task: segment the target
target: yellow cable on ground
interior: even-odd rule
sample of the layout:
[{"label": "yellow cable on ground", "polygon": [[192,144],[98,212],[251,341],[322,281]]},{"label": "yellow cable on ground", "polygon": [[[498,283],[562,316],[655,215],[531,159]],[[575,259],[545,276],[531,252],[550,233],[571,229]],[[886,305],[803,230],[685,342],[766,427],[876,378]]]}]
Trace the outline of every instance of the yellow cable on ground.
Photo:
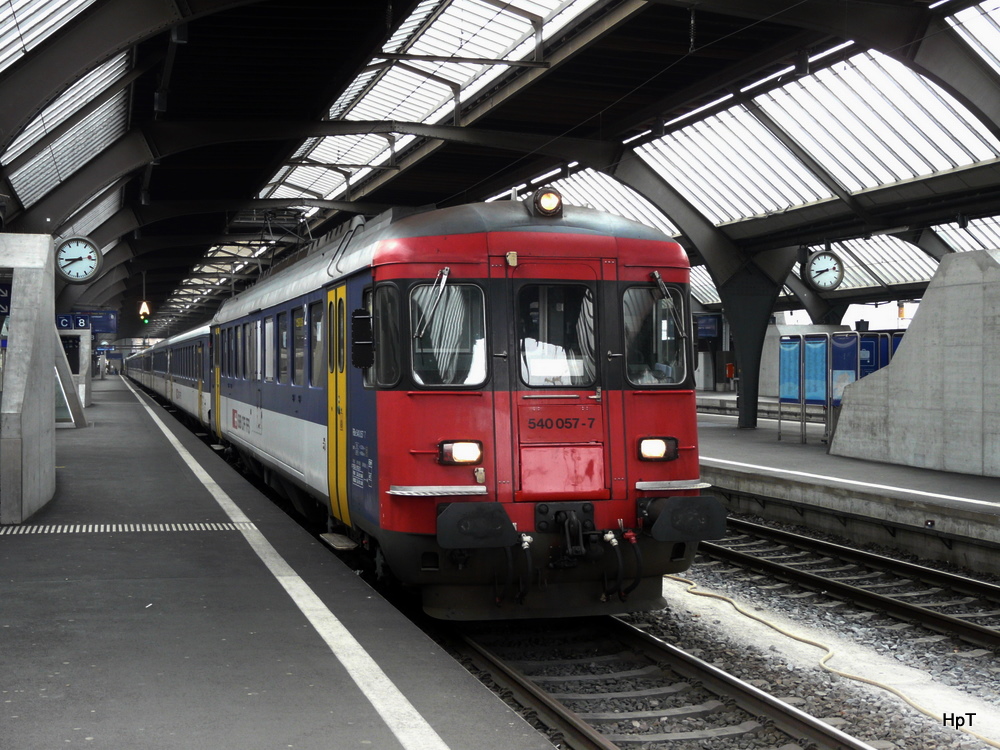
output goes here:
[{"label": "yellow cable on ground", "polygon": [[[743,615],[759,622],[785,636],[826,651],[826,655],[819,661],[819,665],[827,671],[842,677],[871,685],[894,694],[916,710],[937,721],[943,722],[943,717],[923,707],[899,690],[889,685],[861,676],[848,673],[829,666],[826,662],[836,654],[830,646],[792,633],[765,619],[744,609],[732,599],[720,594],[698,590],[698,584],[678,576],[666,575],[665,578],[689,585],[685,592],[696,595],[725,601]],[[1000,743],[963,727],[957,727],[958,730],[995,748],[1000,748]]]}]

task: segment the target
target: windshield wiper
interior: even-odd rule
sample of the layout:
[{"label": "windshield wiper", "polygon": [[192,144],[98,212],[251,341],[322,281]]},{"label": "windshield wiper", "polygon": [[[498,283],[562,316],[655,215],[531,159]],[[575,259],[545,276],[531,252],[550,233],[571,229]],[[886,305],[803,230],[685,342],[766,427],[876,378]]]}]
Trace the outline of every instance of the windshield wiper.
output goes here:
[{"label": "windshield wiper", "polygon": [[679,333],[680,338],[686,338],[687,334],[686,327],[681,323],[680,314],[659,271],[653,271],[650,275],[656,282],[663,299],[667,302],[667,306],[676,329]]},{"label": "windshield wiper", "polygon": [[437,294],[432,303],[430,309],[422,313],[421,318],[416,325],[413,339],[421,338],[425,333],[430,320],[441,300],[450,271],[450,267],[444,267],[438,274],[434,282],[437,286]]}]

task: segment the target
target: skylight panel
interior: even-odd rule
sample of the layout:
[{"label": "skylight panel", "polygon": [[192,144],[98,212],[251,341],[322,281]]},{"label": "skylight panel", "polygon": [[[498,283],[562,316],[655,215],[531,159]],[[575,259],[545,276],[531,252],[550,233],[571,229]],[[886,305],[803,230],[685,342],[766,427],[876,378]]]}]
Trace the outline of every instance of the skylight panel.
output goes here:
[{"label": "skylight panel", "polygon": [[91,101],[110,85],[127,73],[130,67],[130,54],[123,53],[96,68],[81,79],[60,96],[31,121],[4,153],[4,160],[7,164],[28,149]]},{"label": "skylight panel", "polygon": [[756,98],[757,103],[849,191],[856,192],[983,161],[1000,155],[1000,142],[946,92],[893,59],[871,50]]},{"label": "skylight panel", "polygon": [[959,12],[946,19],[956,32],[996,73],[1000,75],[1000,1],[992,0]]},{"label": "skylight panel", "polygon": [[440,4],[441,0],[423,0],[411,14],[400,25],[396,31],[383,48],[387,52],[399,52],[416,31],[423,25],[431,14]]},{"label": "skylight panel", "polygon": [[712,221],[718,224],[770,213],[832,197],[832,193],[824,186],[755,118],[741,105],[636,148],[636,152]]},{"label": "skylight panel", "polygon": [[41,2],[30,0],[8,0],[0,9],[0,72],[10,67],[28,52],[39,45],[89,6],[93,4],[95,0],[45,0]]},{"label": "skylight panel", "polygon": [[[844,265],[844,280],[839,289],[856,289],[928,282],[935,272],[939,263],[916,246],[890,235],[874,235],[867,239],[861,238],[834,242],[830,248],[840,256]],[[810,252],[822,250],[824,246],[810,247]]]},{"label": "skylight panel", "polygon": [[1000,246],[1000,216],[994,216],[970,220],[964,227],[955,222],[937,226],[933,229],[941,236],[950,247],[959,252],[968,252],[980,250],[997,250]]},{"label": "skylight panel", "polygon": [[74,172],[124,134],[126,127],[126,94],[122,92],[82,120],[51,145],[10,176],[10,181],[23,205],[28,208],[63,181],[69,178]]},{"label": "skylight panel", "polygon": [[721,298],[706,265],[700,265],[691,268],[690,275],[690,284],[691,292],[695,299],[703,305],[721,304]]},{"label": "skylight panel", "polygon": [[[102,224],[116,214],[123,204],[122,189],[112,191],[112,192],[93,206],[85,213],[74,217],[72,223],[64,225],[59,228],[59,236],[63,237],[76,236],[88,236]],[[112,245],[117,244],[117,238]]]},{"label": "skylight panel", "polygon": [[[382,49],[389,57],[374,57],[371,66],[356,79],[330,108],[330,119],[373,120],[393,120],[432,123],[453,121],[460,103],[468,100],[508,70],[507,65],[439,60],[392,60],[391,55],[404,54],[440,58],[475,58],[505,60],[534,59],[536,47],[535,30],[530,14],[542,20],[542,38],[557,34],[564,26],[588,11],[599,0],[519,0],[509,3],[496,3],[485,0],[457,0],[421,3]],[[277,195],[277,183],[293,172],[278,172],[262,195]],[[385,162],[390,154],[384,141],[370,163]],[[400,137],[396,147],[401,149],[412,137]],[[342,183],[329,197],[345,191]],[[363,169],[353,177],[360,180],[366,173]]]},{"label": "skylight panel", "polygon": [[677,229],[664,214],[638,193],[611,177],[602,173],[587,169],[550,183],[563,194],[565,204],[587,206],[625,217],[656,228],[672,236],[679,234]]}]

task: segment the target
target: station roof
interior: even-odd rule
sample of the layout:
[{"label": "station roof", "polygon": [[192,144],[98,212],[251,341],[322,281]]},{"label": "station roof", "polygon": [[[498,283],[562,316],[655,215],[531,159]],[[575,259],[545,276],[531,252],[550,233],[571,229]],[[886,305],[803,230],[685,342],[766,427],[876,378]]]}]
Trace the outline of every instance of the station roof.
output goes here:
[{"label": "station roof", "polygon": [[[1000,0],[757,0],[373,0],[369,2],[194,0],[179,4],[145,0],[16,0],[0,5],[0,197],[7,231],[91,236],[105,248],[104,274],[94,283],[59,288],[57,310],[120,309],[120,335],[165,336],[204,322],[224,300],[310,240],[358,214],[373,215],[391,206],[449,205],[525,194],[549,182],[569,200],[645,221],[677,237],[696,265],[692,292],[707,309],[719,309],[719,287],[750,262],[783,284],[775,309],[807,308],[815,320],[830,319],[848,303],[918,298],[945,253],[1000,247]],[[818,293],[804,284],[789,257],[825,247],[836,249],[846,264],[845,282],[834,292]],[[152,325],[141,328],[136,313],[143,298],[154,310]]]}]

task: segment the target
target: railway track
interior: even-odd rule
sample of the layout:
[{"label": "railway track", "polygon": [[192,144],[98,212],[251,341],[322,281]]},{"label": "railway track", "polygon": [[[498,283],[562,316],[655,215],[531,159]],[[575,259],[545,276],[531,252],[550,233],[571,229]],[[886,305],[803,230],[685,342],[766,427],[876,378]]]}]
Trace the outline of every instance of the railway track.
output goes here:
[{"label": "railway track", "polygon": [[642,747],[703,747],[702,742],[711,741],[713,749],[730,740],[733,747],[762,746],[777,747],[791,743],[820,750],[871,750],[869,745],[696,657],[613,617],[537,624],[472,624],[450,646],[474,669],[544,726],[559,747],[584,750]]},{"label": "railway track", "polygon": [[700,556],[735,564],[825,595],[853,603],[989,649],[1000,649],[1000,586],[855,549],[736,519],[728,519],[730,535],[720,542],[702,542],[699,547]]}]

